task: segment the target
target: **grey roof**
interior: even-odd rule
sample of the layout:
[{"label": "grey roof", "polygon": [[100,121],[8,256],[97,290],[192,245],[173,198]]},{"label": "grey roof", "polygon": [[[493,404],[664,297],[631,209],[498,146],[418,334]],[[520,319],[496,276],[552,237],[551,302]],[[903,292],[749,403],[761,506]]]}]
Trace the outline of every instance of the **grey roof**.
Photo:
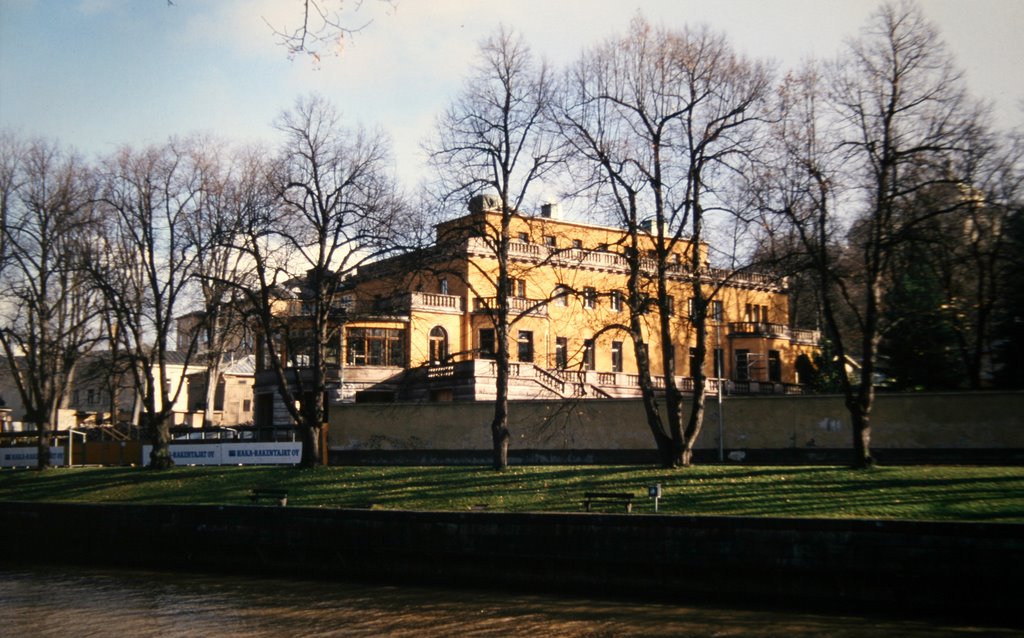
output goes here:
[{"label": "grey roof", "polygon": [[238,376],[243,376],[254,375],[256,370],[256,359],[255,355],[247,355],[232,362],[222,373]]}]

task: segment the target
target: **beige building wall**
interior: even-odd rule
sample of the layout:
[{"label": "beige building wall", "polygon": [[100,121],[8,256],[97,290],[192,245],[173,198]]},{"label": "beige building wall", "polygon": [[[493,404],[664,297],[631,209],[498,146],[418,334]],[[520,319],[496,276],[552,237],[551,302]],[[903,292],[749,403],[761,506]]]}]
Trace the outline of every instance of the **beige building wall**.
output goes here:
[{"label": "beige building wall", "polygon": [[[621,372],[636,374],[635,350],[627,330],[628,310],[625,306],[627,274],[620,254],[627,236],[622,230],[541,217],[513,216],[510,225],[510,276],[512,280],[512,312],[508,346],[513,361],[517,361],[520,332],[532,336],[534,364],[555,369],[557,338],[565,338],[568,369],[583,369],[585,341],[595,339],[594,370],[611,372],[613,344],[621,350]],[[458,319],[412,310],[408,330],[410,368],[428,363],[430,329],[440,326],[448,334],[455,361],[473,358],[481,349],[480,330],[494,327],[488,314],[479,309],[495,302],[498,264],[488,240],[473,236],[479,227],[498,228],[501,215],[485,211],[438,225],[438,245],[467,252],[467,258],[417,266],[406,260],[397,271],[368,277],[357,286],[356,297],[364,303],[408,291],[457,296],[464,311]],[[738,278],[738,283],[722,287],[715,298],[721,305],[720,320],[709,321],[709,352],[703,372],[710,376],[714,371],[713,349],[722,347],[726,376],[733,376],[736,350],[748,350],[752,360],[767,361],[770,351],[777,351],[783,363],[779,382],[796,383],[794,361],[799,354],[814,351],[816,344],[798,345],[788,338],[730,335],[729,322],[788,325],[788,298],[777,281]],[[696,345],[688,310],[692,293],[689,282],[679,277],[669,281],[674,303],[675,363],[677,375],[690,376],[690,349]],[[643,318],[644,339],[650,346],[653,375],[663,374],[658,313],[654,307]],[[669,263],[689,264],[688,243],[682,242],[669,258]],[[652,249],[651,237],[641,233],[642,252]],[[701,263],[706,262],[707,245],[701,245]],[[759,369],[760,380],[768,380],[766,369]],[[614,308],[613,295],[619,295],[619,309]],[[653,284],[647,286],[653,296]]]}]

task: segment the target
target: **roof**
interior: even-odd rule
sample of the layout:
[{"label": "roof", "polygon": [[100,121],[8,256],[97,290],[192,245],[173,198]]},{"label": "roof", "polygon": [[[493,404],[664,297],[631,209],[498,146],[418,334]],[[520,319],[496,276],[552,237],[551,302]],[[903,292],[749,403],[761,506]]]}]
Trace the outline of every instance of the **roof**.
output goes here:
[{"label": "roof", "polygon": [[229,374],[237,376],[248,376],[255,375],[256,369],[256,359],[255,355],[247,355],[232,362],[223,372],[223,374]]}]

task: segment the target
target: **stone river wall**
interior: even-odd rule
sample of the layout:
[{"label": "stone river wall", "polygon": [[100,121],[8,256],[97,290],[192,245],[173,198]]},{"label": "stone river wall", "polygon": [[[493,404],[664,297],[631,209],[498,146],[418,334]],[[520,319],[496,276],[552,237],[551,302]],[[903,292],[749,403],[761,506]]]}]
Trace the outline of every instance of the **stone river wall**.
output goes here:
[{"label": "stone river wall", "polygon": [[98,505],[0,502],[0,541],[5,549],[4,560],[27,559],[207,572],[238,571],[274,575],[582,593],[593,596],[632,596],[672,602],[734,601],[862,612],[869,608],[893,609],[901,613],[950,613],[980,618],[1004,615],[1014,622],[1024,586],[1024,525],[993,524],[730,518],[611,514],[519,514],[480,512],[449,513],[244,506],[168,506]]}]

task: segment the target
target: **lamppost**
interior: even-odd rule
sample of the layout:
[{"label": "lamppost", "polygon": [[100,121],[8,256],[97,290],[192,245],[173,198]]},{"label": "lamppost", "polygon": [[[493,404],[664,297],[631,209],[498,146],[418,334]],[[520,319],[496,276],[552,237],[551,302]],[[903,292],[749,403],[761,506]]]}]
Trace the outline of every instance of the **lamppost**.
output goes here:
[{"label": "lamppost", "polygon": [[725,352],[722,341],[722,321],[720,317],[717,323],[717,338],[718,346],[715,358],[715,365],[717,369],[718,382],[717,387],[718,411],[718,430],[719,452],[719,462],[724,464],[724,426],[723,403],[723,391],[724,379],[723,381]]}]

